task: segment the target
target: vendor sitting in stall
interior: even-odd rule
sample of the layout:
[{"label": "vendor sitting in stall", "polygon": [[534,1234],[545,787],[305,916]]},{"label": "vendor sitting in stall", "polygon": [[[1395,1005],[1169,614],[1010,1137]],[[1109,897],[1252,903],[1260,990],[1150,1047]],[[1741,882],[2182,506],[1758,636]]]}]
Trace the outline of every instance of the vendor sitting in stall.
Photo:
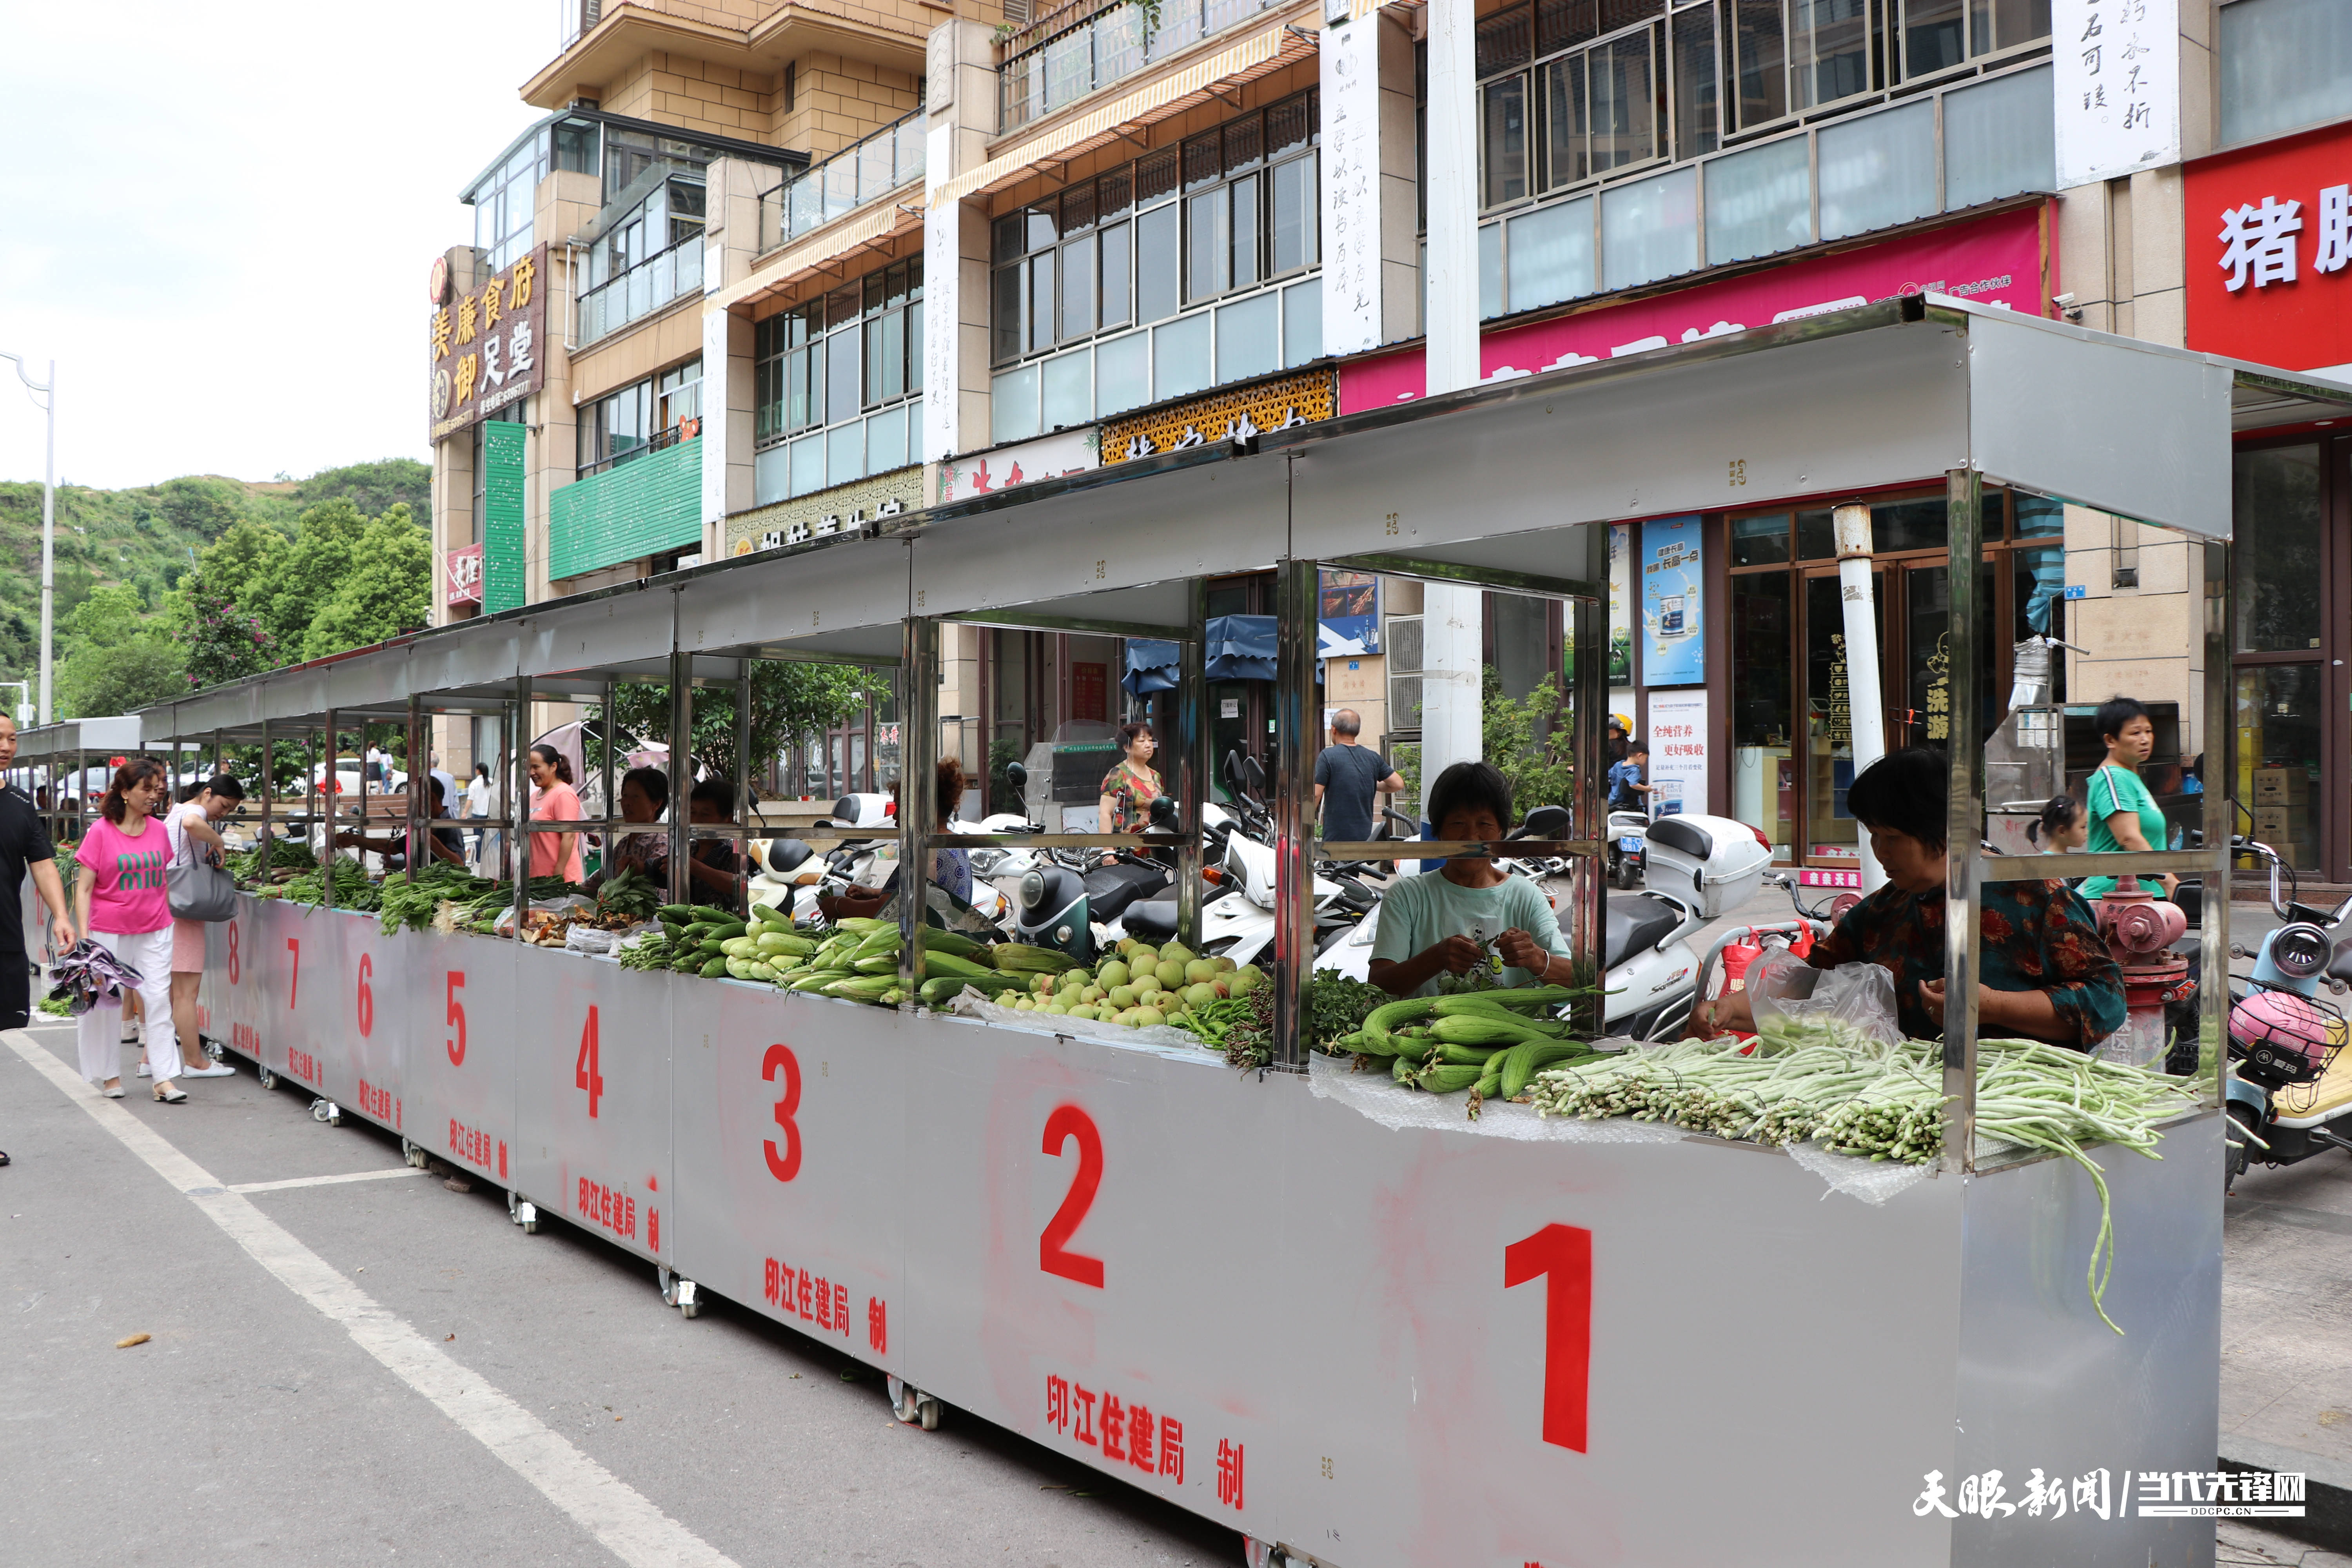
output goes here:
[{"label": "vendor sitting in stall", "polygon": [[[1461,976],[1489,959],[1488,943],[1503,960],[1502,984],[1512,986],[1565,983],[1570,970],[1569,952],[1548,900],[1531,880],[1505,873],[1491,859],[1454,858],[1434,870],[1395,880],[1384,894],[1369,973],[1370,982],[1400,997],[1437,994],[1440,973]],[[1462,762],[1444,769],[1430,791],[1428,814],[1438,840],[1496,842],[1505,838],[1514,816],[1510,788],[1496,768],[1483,762]]]},{"label": "vendor sitting in stall", "polygon": [[[334,846],[339,848],[355,847],[382,856],[386,872],[405,869],[409,863],[409,835],[405,832],[382,837],[369,837],[360,829],[344,829],[334,834]],[[461,866],[466,864],[462,833],[456,828],[436,826],[428,830],[429,861]],[[429,818],[437,822],[448,816],[445,788],[439,779],[427,777],[432,805]]]},{"label": "vendor sitting in stall", "polygon": [[[1858,903],[1810,953],[1810,963],[1822,970],[1858,962],[1878,963],[1894,975],[1898,1026],[1908,1038],[1933,1038],[1942,1033],[1946,994],[1945,940],[1948,762],[1941,752],[1916,748],[1893,752],[1855,776],[1847,797],[1849,812],[1869,832],[1872,849],[1889,881]],[[2030,1037],[2087,1051],[2126,1022],[2126,1003],[2121,973],[2086,903],[2061,880],[1983,882],[1979,894],[1979,1037]],[[1689,1033],[1705,1038],[1754,1028],[1748,994],[1737,991],[1695,1007]]]},{"label": "vendor sitting in stall", "polygon": [[[665,833],[616,833],[611,836],[612,845],[604,868],[587,879],[586,889],[593,894],[601,889],[608,874],[631,867],[639,870],[662,888],[667,889],[667,837]],[[622,820],[627,825],[655,825],[666,823],[669,794],[667,776],[658,768],[644,765],[629,768],[620,780],[617,791]]]},{"label": "vendor sitting in stall", "polygon": [[[692,898],[697,901],[741,913],[745,909],[746,878],[741,871],[737,842],[731,838],[695,837],[689,850],[689,876]],[[731,826],[735,817],[736,790],[731,781],[709,777],[694,784],[688,798],[688,822],[691,826]]]}]

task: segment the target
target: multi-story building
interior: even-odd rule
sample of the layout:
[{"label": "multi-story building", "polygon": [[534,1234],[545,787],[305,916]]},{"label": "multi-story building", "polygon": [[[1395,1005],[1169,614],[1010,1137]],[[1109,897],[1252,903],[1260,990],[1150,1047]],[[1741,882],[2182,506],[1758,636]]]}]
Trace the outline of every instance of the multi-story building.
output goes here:
[{"label": "multi-story building", "polygon": [[[2323,166],[2352,111],[2341,0],[1075,0],[1054,10],[845,0],[587,0],[523,95],[551,115],[476,181],[477,238],[436,272],[436,531],[451,565],[452,616],[858,530],[887,517],[1167,449],[1907,293],[1939,291],[2168,343],[2237,352],[2215,311],[2271,309],[2290,338],[2336,275],[2345,202]],[[1822,496],[1816,507],[1743,510],[1741,454],[1693,454],[1725,471],[1720,510],[1651,519],[1632,497],[1614,545],[1613,707],[1660,743],[1655,765],[1678,798],[1756,823],[1786,861],[1833,880],[1854,864],[1843,639],[1828,514],[1841,500],[1872,504],[1882,682],[1895,742],[1941,740],[1948,569],[1940,495]],[[2200,652],[2187,546],[2055,498],[1998,495],[1981,590],[1991,721],[2028,637],[2062,638],[2055,695],[2080,705],[2125,690],[2165,707],[2168,761],[2194,765]],[[2248,538],[2238,626],[2244,700],[2282,719],[2237,765],[2273,775],[2273,752],[2326,759],[2294,798],[2347,797],[2343,626],[2352,625],[2345,442],[2321,433],[2240,458]],[[1525,693],[1572,656],[1557,609],[1539,602],[1336,576],[1326,584],[1326,700],[1363,709],[1368,736],[1458,750],[1465,689]],[[950,751],[999,762],[1055,730],[1115,721],[1129,656],[1112,638],[957,628],[948,655]],[[2300,273],[2254,255],[2246,284],[2217,290],[2215,193],[2276,241],[2265,158],[2294,163],[2309,254]],[[889,772],[894,733],[884,711],[793,758],[792,789],[824,796]],[[2352,331],[2250,342],[2253,356],[2309,367],[2352,363]],[[1254,682],[1219,689],[1219,745],[1263,745],[1266,719]],[[2343,871],[2352,826],[2306,806],[2310,864]],[[1213,615],[1261,609],[1267,585],[1244,578],[1213,587]],[[523,370],[510,342],[520,310],[536,317]]]}]

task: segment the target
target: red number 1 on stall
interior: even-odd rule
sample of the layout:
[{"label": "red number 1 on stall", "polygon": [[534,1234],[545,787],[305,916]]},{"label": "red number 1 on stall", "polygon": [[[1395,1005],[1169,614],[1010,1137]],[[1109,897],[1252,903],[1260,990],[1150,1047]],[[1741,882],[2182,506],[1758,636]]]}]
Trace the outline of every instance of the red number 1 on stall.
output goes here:
[{"label": "red number 1 on stall", "polygon": [[1087,1112],[1067,1102],[1054,1109],[1044,1128],[1043,1152],[1058,1157],[1067,1142],[1074,1139],[1078,1142],[1078,1166],[1063,1202],[1040,1237],[1041,1270],[1097,1289],[1104,1288],[1104,1263],[1098,1258],[1072,1253],[1065,1247],[1086,1218],[1098,1190],[1104,1165],[1100,1133]]},{"label": "red number 1 on stall", "polygon": [[1591,1232],[1554,1223],[1505,1248],[1504,1283],[1506,1289],[1539,1278],[1547,1279],[1541,1436],[1544,1442],[1586,1453],[1592,1282]]},{"label": "red number 1 on stall", "polygon": [[588,1010],[575,1069],[575,1085],[588,1095],[588,1113],[591,1119],[596,1119],[604,1085],[600,1071],[599,1048],[598,1007],[592,1004]]}]

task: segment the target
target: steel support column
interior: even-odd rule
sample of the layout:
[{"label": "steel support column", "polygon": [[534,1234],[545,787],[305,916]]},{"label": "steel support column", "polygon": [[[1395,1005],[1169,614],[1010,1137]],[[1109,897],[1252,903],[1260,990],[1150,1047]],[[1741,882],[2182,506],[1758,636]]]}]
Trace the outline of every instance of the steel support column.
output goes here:
[{"label": "steel support column", "polygon": [[1304,1070],[1308,994],[1314,964],[1312,788],[1320,727],[1314,692],[1318,575],[1316,562],[1286,557],[1278,563],[1275,593],[1277,636],[1274,725],[1276,741],[1272,832],[1276,868],[1274,1050],[1276,1065],[1286,1070]]},{"label": "steel support column", "polygon": [[1982,536],[1981,474],[1972,468],[1954,468],[1947,473],[1949,603],[1948,637],[1949,700],[1949,788],[1947,822],[1946,998],[1943,1022],[1944,1090],[1948,1102],[1944,1150],[1948,1163],[1961,1171],[1972,1167],[1975,1110],[1984,778],[1978,668],[1979,572]]},{"label": "steel support column", "polygon": [[430,748],[424,743],[425,725],[422,696],[412,695],[408,700],[407,742],[409,781],[406,815],[408,823],[406,879],[414,882],[418,869],[418,860],[431,857],[431,846],[438,841],[430,836],[430,794],[433,784]]},{"label": "steel support column", "polygon": [[939,623],[935,617],[913,615],[904,619],[898,692],[901,729],[901,777],[898,805],[899,855],[898,907],[901,938],[899,981],[911,1004],[927,976],[926,956],[920,935],[928,901],[930,842],[942,828],[938,819],[936,773],[939,753]]},{"label": "steel support column", "polygon": [[[335,709],[329,708],[325,714],[323,778],[320,781],[317,795],[328,804],[320,861],[322,872],[322,908],[331,911],[334,906],[332,868],[337,855],[335,805],[339,791],[339,752]],[[362,759],[361,777],[362,809],[364,814],[365,775]]]},{"label": "steel support column", "polygon": [[[1572,756],[1575,771],[1572,837],[1599,846],[1595,853],[1574,857],[1570,863],[1570,908],[1563,913],[1576,986],[1599,987],[1604,981],[1607,881],[1606,872],[1607,763],[1605,745],[1610,635],[1606,597],[1577,597],[1567,602],[1572,639]],[[1583,558],[1576,574],[1589,583],[1604,584],[1608,581],[1609,531],[1596,521],[1580,529]],[[1588,1041],[1605,1033],[1606,997],[1597,993],[1576,1000],[1571,1016],[1577,1031]]]},{"label": "steel support column", "polygon": [[528,887],[531,866],[529,799],[529,738],[531,682],[529,673],[517,675],[513,718],[509,742],[511,772],[508,813],[513,884],[514,940],[523,940],[522,919],[529,903]]},{"label": "steel support column", "polygon": [[2210,864],[2205,871],[2201,908],[2198,1058],[2195,1092],[2221,1104],[2227,1061],[2226,1029],[2231,1005],[2229,920],[2233,870],[2231,846],[2236,826],[2235,712],[2231,660],[2230,543],[2208,540],[2196,553],[2203,567],[2203,708],[2199,742],[2202,756],[2204,848]]},{"label": "steel support column", "polygon": [[1186,839],[1177,851],[1178,938],[1187,949],[1198,953],[1201,943],[1202,869],[1205,809],[1213,786],[1213,733],[1207,712],[1208,694],[1204,670],[1208,586],[1206,578],[1195,577],[1188,584],[1187,639],[1178,644],[1179,668],[1174,720],[1180,826]]}]

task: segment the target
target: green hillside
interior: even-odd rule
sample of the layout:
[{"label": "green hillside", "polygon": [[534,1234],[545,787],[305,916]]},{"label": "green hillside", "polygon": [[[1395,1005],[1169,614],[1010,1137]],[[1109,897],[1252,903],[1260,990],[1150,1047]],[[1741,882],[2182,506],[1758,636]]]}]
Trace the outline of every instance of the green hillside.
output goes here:
[{"label": "green hillside", "polygon": [[[360,513],[373,517],[404,502],[419,520],[429,513],[430,470],[426,464],[404,458],[327,469],[298,481],[255,483],[216,476],[188,476],[145,487],[110,491],[62,484],[57,493],[56,594],[57,656],[61,662],[70,650],[68,626],[73,611],[102,585],[133,589],[145,612],[161,615],[166,595],[193,568],[194,556],[243,520],[295,541],[299,516],[321,502],[347,499]],[[0,484],[0,680],[37,680],[42,486],[36,482]]]}]

